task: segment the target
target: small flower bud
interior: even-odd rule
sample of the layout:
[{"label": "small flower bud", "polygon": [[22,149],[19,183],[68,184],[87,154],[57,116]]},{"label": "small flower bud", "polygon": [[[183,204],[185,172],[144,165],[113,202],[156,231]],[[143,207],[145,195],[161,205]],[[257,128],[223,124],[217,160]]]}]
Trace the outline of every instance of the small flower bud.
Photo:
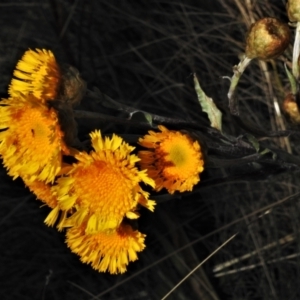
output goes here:
[{"label": "small flower bud", "polygon": [[252,24],[249,30],[246,42],[246,48],[245,52],[247,57],[252,59],[256,58],[264,60],[272,59],[277,57],[283,53],[287,47],[290,41],[291,36],[290,31],[288,25],[274,18],[263,18]]},{"label": "small flower bud", "polygon": [[59,100],[63,102],[66,102],[73,106],[80,103],[80,102],[84,95],[86,91],[86,84],[84,80],[80,77],[80,74],[78,70],[72,66],[64,65],[62,68],[62,81],[58,97],[58,101]]},{"label": "small flower bud", "polygon": [[299,108],[295,99],[295,97],[293,94],[289,93],[285,98],[283,102],[283,109],[285,113],[289,116],[290,120],[294,123],[300,124],[300,115]]},{"label": "small flower bud", "polygon": [[288,0],[287,3],[286,7],[288,16],[290,21],[293,22],[299,22],[300,20],[300,0]]}]

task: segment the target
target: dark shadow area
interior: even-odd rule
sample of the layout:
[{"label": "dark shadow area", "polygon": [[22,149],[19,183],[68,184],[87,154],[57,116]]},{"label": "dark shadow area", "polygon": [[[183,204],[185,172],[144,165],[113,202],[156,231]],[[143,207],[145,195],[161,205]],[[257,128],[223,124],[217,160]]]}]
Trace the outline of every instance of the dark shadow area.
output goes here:
[{"label": "dark shadow area", "polygon": [[[202,141],[207,161],[200,182],[192,192],[167,194],[165,190],[151,197],[158,202],[154,214],[142,208],[138,226],[139,230],[147,235],[145,250],[139,254],[139,260],[129,264],[128,271],[123,275],[102,274],[82,263],[66,246],[64,233],[47,226],[43,222],[50,210],[35,198],[18,178],[13,181],[2,166],[0,172],[0,299],[7,300],[74,300],[82,299],[145,300],[160,299],[193,269],[235,233],[236,237],[205,263],[170,295],[168,299],[238,300],[275,299],[300,299],[299,186],[299,127],[290,125],[283,114],[278,115],[275,105],[281,106],[284,95],[290,88],[285,74],[283,60],[291,61],[292,43],[283,56],[267,63],[253,62],[241,78],[238,90],[240,102],[240,121],[229,114],[227,95],[229,81],[221,76],[231,76],[233,67],[244,50],[245,34],[252,21],[264,16],[275,16],[287,22],[283,1],[253,1],[251,9],[237,0],[195,1],[191,0],[165,1],[66,0],[20,1],[0,1],[0,64],[1,70],[0,95],[5,98],[15,65],[27,49],[43,48],[50,49],[61,64],[68,64],[77,68],[90,90],[96,88],[117,102],[164,117],[176,118],[194,124],[188,128]],[[147,133],[149,126],[111,119],[95,119],[77,118],[80,141],[86,140],[90,131],[97,128],[107,135],[118,134],[131,143],[135,143],[138,137]],[[213,99],[223,114],[223,132],[233,140],[222,141],[218,132],[210,131],[207,115],[201,110],[193,84],[193,73],[197,73],[201,85],[206,94]],[[102,105],[90,97],[85,97],[76,109],[93,111],[124,120],[130,118],[126,112]],[[256,152],[247,135],[254,135],[263,147],[274,151],[254,160]],[[261,133],[294,130],[295,134],[277,138],[257,133],[254,128]],[[181,124],[172,124],[169,129],[182,129]],[[222,266],[214,273],[215,266],[231,262],[230,266]]]}]

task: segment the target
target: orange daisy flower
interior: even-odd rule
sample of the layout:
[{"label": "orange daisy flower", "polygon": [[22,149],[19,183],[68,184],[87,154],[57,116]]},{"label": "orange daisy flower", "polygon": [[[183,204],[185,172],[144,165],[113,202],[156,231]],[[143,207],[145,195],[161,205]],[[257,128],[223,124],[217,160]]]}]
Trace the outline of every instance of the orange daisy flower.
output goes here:
[{"label": "orange daisy flower", "polygon": [[8,170],[8,174],[15,179],[19,176],[26,179],[31,182],[37,180],[48,182],[53,182],[56,175],[60,172],[62,160],[62,153],[66,154],[70,153],[63,140],[64,135],[60,128],[56,111],[40,103],[40,100],[31,95],[25,96],[19,93],[19,96],[0,101],[0,130],[0,156],[3,160],[3,164]]},{"label": "orange daisy flower", "polygon": [[154,181],[147,176],[146,171],[139,171],[135,165],[139,159],[136,155],[130,154],[134,148],[125,143],[120,137],[113,135],[111,139],[107,137],[103,139],[99,130],[90,133],[93,149],[90,153],[82,152],[74,157],[79,161],[74,164],[72,169],[67,175],[62,177],[57,180],[57,185],[53,187],[53,191],[57,194],[59,203],[62,210],[66,210],[75,209],[75,213],[66,220],[65,226],[78,226],[83,223],[87,223],[86,230],[87,234],[97,233],[104,230],[115,229],[119,226],[125,216],[132,219],[140,216],[136,212],[136,208],[138,204],[142,205],[153,211],[155,202],[149,199],[149,193],[143,191],[139,184],[143,182],[154,187]]},{"label": "orange daisy flower", "polygon": [[112,274],[124,273],[129,262],[134,261],[138,259],[137,254],[145,248],[144,239],[145,241],[145,235],[136,230],[134,230],[128,225],[122,225],[117,229],[113,231],[94,233],[96,234],[87,234],[84,223],[80,226],[71,228],[67,230],[66,238],[66,242],[71,251],[77,254],[81,257],[81,261],[88,264],[91,264],[94,269],[103,272],[107,271]]},{"label": "orange daisy flower", "polygon": [[166,188],[171,195],[176,191],[182,192],[187,191],[191,191],[194,185],[198,183],[200,180],[199,174],[204,170],[204,163],[199,143],[195,141],[189,136],[178,131],[172,131],[160,125],[158,127],[161,132],[148,131],[150,133],[139,139],[139,144],[148,149],[146,150],[139,151],[138,155],[141,160],[139,163],[143,170],[147,170],[149,177],[154,179],[155,183],[155,189],[159,192],[162,188]]},{"label": "orange daisy flower", "polygon": [[56,98],[61,80],[61,75],[59,67],[51,50],[39,49],[26,51],[20,61],[19,61],[13,74],[15,77],[11,82],[9,89],[9,93],[11,97],[18,97],[19,93],[26,95],[30,93],[44,103],[48,100],[52,100]]}]

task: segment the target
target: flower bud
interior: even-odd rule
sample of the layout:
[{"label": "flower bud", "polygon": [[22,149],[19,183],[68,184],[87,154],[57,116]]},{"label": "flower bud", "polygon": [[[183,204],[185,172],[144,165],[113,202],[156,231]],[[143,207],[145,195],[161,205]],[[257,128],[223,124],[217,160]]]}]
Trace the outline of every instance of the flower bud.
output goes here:
[{"label": "flower bud", "polygon": [[300,20],[300,0],[288,0],[286,7],[288,16],[290,21],[293,22],[299,22]]},{"label": "flower bud", "polygon": [[246,48],[245,52],[247,57],[252,59],[256,58],[264,60],[272,59],[277,57],[283,53],[287,47],[290,41],[291,36],[290,31],[288,25],[274,18],[263,18],[252,24],[249,30],[246,42]]},{"label": "flower bud", "polygon": [[84,95],[86,91],[86,83],[80,76],[80,74],[78,70],[72,66],[64,65],[62,68],[62,81],[58,97],[58,100],[69,103],[72,106],[79,104]]},{"label": "flower bud", "polygon": [[289,116],[290,120],[294,123],[300,124],[300,115],[299,108],[295,99],[295,97],[293,94],[289,93],[285,98],[283,102],[283,109],[285,113]]}]

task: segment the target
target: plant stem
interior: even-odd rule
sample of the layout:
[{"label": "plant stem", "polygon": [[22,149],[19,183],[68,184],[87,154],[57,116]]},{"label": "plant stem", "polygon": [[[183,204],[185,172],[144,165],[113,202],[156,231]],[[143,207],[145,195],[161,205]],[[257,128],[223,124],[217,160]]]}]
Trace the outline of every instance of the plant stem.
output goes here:
[{"label": "plant stem", "polygon": [[245,54],[239,64],[233,67],[233,71],[234,73],[231,79],[231,82],[229,90],[227,95],[229,100],[229,104],[230,112],[234,115],[239,115],[238,103],[237,98],[234,97],[234,93],[240,78],[246,68],[252,59],[248,58]]},{"label": "plant stem", "polygon": [[299,77],[299,70],[298,61],[300,50],[300,22],[297,22],[296,30],[295,35],[294,45],[293,50],[293,57],[292,72],[296,80],[297,81]]}]

